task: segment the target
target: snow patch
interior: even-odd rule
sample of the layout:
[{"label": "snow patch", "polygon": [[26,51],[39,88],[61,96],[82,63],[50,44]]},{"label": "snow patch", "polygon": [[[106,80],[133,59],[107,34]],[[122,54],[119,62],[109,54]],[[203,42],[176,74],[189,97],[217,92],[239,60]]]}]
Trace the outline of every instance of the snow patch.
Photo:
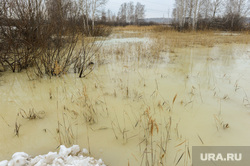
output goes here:
[{"label": "snow patch", "polygon": [[73,147],[67,148],[63,145],[61,145],[60,148],[59,153],[55,152],[49,152],[48,154],[42,155],[37,156],[33,158],[27,154],[23,152],[18,152],[14,153],[11,160],[10,161],[4,160],[0,162],[0,166],[58,166],[56,165],[65,166],[105,166],[104,162],[101,159],[97,160],[92,157],[84,156],[82,155],[84,154],[88,154],[88,150],[86,149],[81,150],[79,146],[75,145],[71,146]]}]

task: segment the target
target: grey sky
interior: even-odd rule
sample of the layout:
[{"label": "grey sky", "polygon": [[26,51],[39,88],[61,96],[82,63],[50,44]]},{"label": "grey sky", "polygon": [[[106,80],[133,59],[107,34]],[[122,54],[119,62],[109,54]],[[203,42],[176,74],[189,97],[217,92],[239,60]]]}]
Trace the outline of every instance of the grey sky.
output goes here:
[{"label": "grey sky", "polygon": [[174,3],[174,0],[109,0],[105,7],[106,9],[110,9],[113,12],[117,14],[117,13],[119,9],[121,4],[125,2],[130,2],[130,1],[134,2],[134,4],[135,6],[137,2],[141,2],[140,3],[145,5],[146,13],[146,18],[164,17],[171,17],[173,7]]}]

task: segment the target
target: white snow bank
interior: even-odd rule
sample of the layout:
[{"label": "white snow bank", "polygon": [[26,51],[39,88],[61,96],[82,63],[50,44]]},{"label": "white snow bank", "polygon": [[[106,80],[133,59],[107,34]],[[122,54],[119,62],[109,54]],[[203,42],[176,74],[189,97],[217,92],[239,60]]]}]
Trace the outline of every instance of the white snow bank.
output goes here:
[{"label": "white snow bank", "polygon": [[81,151],[79,146],[77,145],[73,145],[72,147],[68,148],[67,148],[63,145],[61,145],[60,148],[59,153],[55,152],[49,152],[48,154],[44,155],[40,155],[33,158],[27,154],[23,152],[18,152],[14,153],[11,160],[9,161],[5,160],[0,162],[0,166],[105,166],[105,165],[101,159],[97,160],[92,157],[87,157],[82,155],[84,154],[88,154],[88,152],[86,148]]}]

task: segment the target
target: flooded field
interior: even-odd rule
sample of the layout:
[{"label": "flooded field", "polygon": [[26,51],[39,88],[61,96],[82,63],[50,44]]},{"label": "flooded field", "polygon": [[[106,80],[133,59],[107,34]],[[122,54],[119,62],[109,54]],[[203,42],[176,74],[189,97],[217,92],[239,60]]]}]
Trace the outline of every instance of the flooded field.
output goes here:
[{"label": "flooded field", "polygon": [[250,121],[250,102],[249,98],[250,92],[250,45],[229,43],[210,46],[195,45],[178,48],[168,48],[168,40],[164,40],[163,46],[159,46],[162,41],[147,37],[136,37],[120,38],[118,34],[111,37],[106,40],[101,51],[96,59],[93,72],[85,78],[78,78],[78,75],[71,72],[60,77],[45,78],[37,78],[30,70],[19,73],[4,72],[0,77],[0,160],[9,159],[14,152],[23,151],[34,156],[56,150],[61,143],[67,146],[77,144],[88,149],[91,155],[97,158],[102,158],[106,165],[114,166],[141,165],[191,165],[191,158],[192,146],[225,146],[229,145],[238,146],[250,146],[250,135],[249,131]]}]

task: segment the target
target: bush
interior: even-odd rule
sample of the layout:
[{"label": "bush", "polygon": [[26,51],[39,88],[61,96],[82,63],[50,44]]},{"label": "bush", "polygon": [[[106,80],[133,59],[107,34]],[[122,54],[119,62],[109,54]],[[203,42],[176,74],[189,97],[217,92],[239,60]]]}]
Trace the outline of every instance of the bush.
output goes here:
[{"label": "bush", "polygon": [[[79,69],[80,77],[85,76],[84,72],[87,65],[84,63],[89,63],[90,59],[95,56],[96,52],[100,49],[100,45],[95,46],[97,38],[93,37],[93,41],[86,40],[87,36],[107,36],[111,33],[111,28],[102,25],[98,25],[93,29],[90,25],[85,23],[91,21],[86,19],[79,11],[80,9],[77,5],[76,1],[50,0],[52,1],[42,0],[2,0],[0,5],[1,9],[0,40],[0,45],[1,49],[0,54],[0,63],[3,66],[8,66],[13,72],[20,71],[29,67],[35,67],[37,75],[41,76],[45,74],[52,76],[57,76],[66,73],[73,64]],[[79,40],[79,37],[83,44],[81,46],[80,51],[76,51],[76,46]]]}]

